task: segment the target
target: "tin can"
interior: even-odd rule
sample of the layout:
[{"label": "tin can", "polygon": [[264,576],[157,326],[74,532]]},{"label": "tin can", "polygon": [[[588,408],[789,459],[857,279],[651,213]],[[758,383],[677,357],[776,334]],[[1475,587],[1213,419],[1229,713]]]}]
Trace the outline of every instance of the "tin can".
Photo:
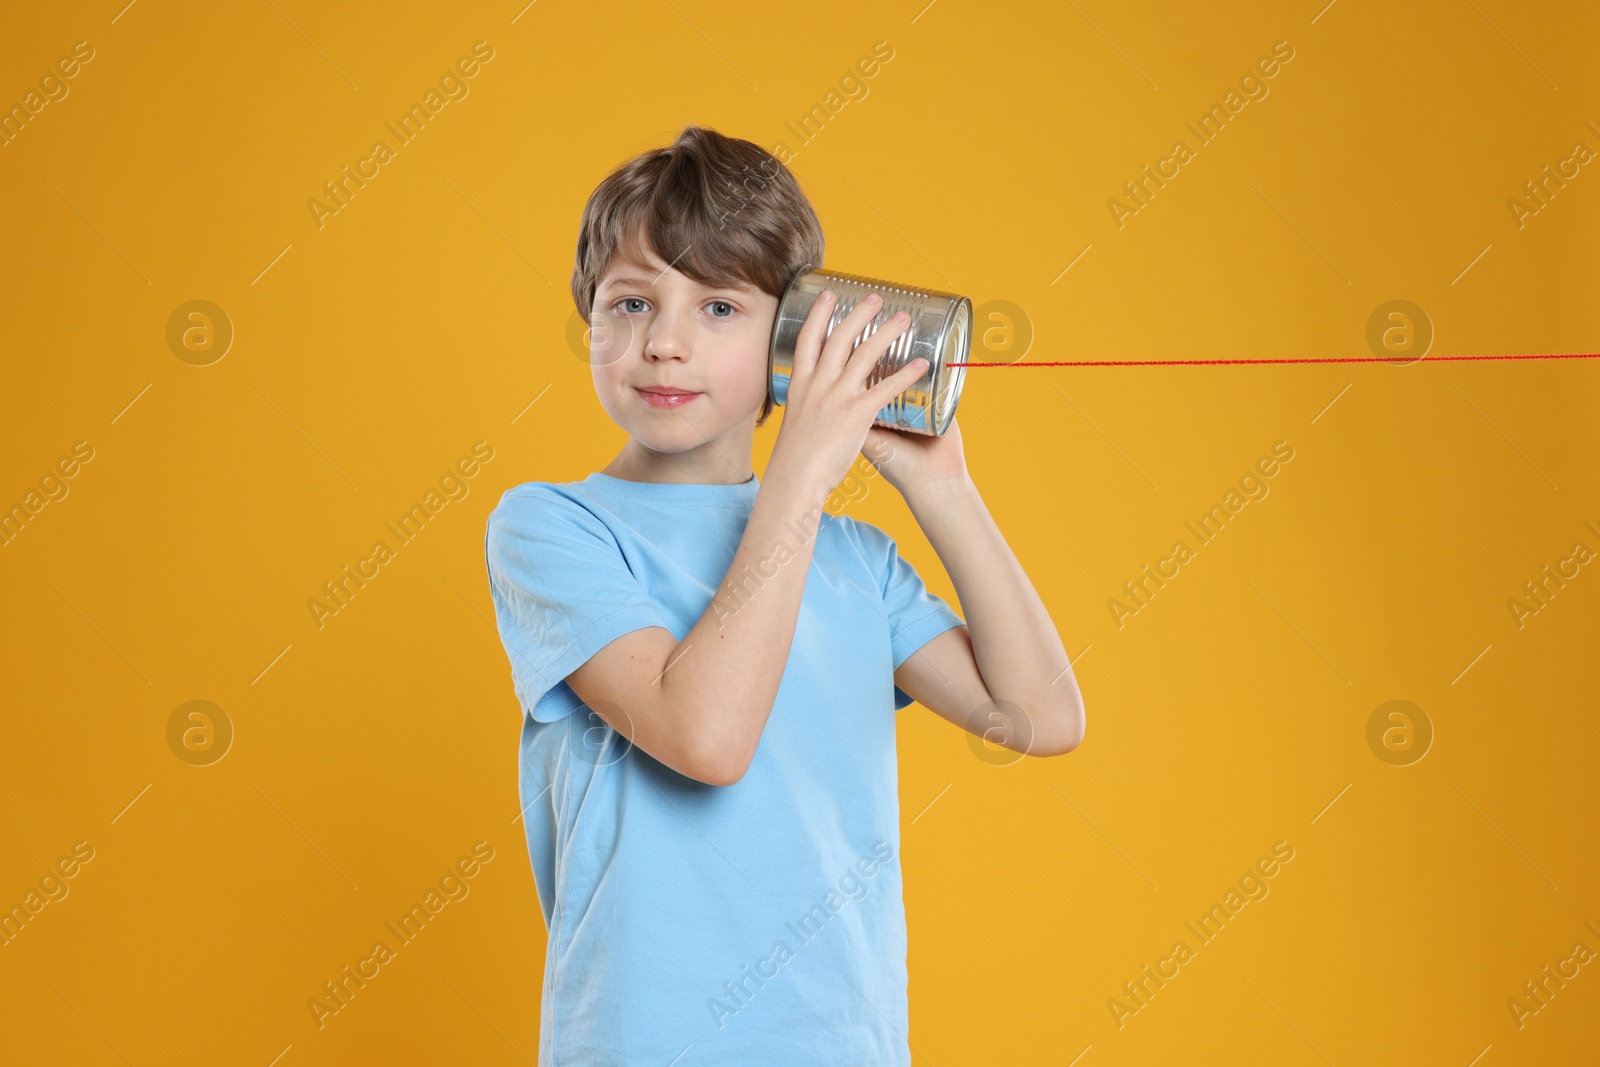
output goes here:
[{"label": "tin can", "polygon": [[824,289],[831,289],[837,298],[827,326],[827,335],[867,294],[876,292],[883,299],[878,314],[868,323],[854,343],[859,344],[902,309],[910,315],[910,325],[883,354],[865,384],[870,388],[919,357],[928,360],[924,375],[880,410],[873,425],[941,437],[949,427],[961,394],[966,366],[952,367],[951,363],[964,363],[969,359],[973,318],[972,302],[964,296],[901,285],[894,282],[805,266],[796,271],[779,302],[769,349],[769,389],[775,406],[786,402],[798,335],[814,303]]}]

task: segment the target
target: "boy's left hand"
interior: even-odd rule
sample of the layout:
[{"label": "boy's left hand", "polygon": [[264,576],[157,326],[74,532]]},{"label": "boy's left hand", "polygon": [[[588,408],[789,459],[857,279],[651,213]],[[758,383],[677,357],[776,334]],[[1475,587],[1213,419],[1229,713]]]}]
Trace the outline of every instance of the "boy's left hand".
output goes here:
[{"label": "boy's left hand", "polygon": [[862,453],[893,487],[909,499],[911,495],[961,483],[968,478],[958,421],[953,417],[944,435],[939,436],[892,430],[877,426],[869,427]]}]

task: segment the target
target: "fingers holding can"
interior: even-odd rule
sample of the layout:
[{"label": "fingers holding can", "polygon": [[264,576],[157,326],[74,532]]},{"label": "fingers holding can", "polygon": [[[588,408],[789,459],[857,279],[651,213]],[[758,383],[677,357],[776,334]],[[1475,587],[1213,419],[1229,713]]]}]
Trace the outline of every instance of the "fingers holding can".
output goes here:
[{"label": "fingers holding can", "polygon": [[882,299],[877,293],[869,293],[852,308],[835,326],[825,341],[818,362],[818,367],[830,367],[835,376],[845,373],[852,355],[860,346],[870,343],[874,339],[861,337],[881,309]]},{"label": "fingers holding can", "polygon": [[908,312],[902,310],[896,312],[890,319],[857,345],[849,358],[845,372],[856,388],[861,388],[883,361],[885,354],[912,329],[912,318]]},{"label": "fingers holding can", "polygon": [[791,374],[795,377],[808,375],[815,369],[823,343],[828,334],[836,300],[833,290],[824,289],[813,302],[798,333],[795,344]]},{"label": "fingers holding can", "polygon": [[913,387],[926,373],[930,362],[925,357],[917,357],[865,391],[874,412],[888,405],[896,397]]}]

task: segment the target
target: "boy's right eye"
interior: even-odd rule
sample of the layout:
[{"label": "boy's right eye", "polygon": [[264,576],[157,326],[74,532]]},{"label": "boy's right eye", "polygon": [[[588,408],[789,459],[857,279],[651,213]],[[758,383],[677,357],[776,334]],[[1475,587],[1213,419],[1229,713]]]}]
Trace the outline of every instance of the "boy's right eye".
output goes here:
[{"label": "boy's right eye", "polygon": [[613,308],[629,313],[642,310],[642,308],[636,309],[625,307],[625,305],[636,303],[642,304],[645,303],[641,298],[624,298],[621,300],[617,301]]}]

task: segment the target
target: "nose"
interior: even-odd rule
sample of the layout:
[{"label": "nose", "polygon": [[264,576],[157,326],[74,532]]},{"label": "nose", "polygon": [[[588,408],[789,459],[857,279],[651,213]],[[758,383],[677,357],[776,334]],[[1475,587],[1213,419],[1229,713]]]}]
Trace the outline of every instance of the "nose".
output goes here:
[{"label": "nose", "polygon": [[674,359],[681,360],[688,358],[690,347],[685,335],[686,330],[679,315],[671,310],[664,310],[653,321],[648,330],[643,351],[645,359],[653,361]]}]

